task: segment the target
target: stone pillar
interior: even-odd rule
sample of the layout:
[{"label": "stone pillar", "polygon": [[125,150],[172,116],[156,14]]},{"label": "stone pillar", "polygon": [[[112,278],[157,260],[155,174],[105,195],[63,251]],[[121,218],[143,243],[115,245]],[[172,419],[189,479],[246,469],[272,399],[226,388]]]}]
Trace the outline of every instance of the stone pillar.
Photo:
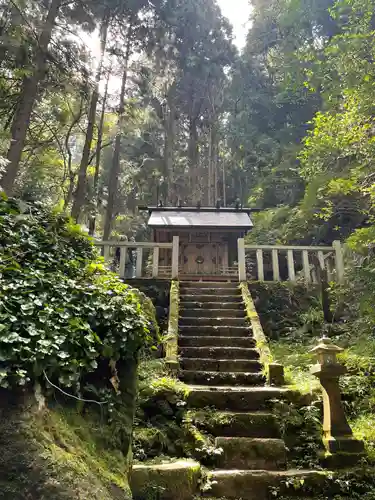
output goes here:
[{"label": "stone pillar", "polygon": [[311,367],[311,373],[319,378],[323,391],[323,442],[328,452],[336,457],[335,465],[340,465],[345,466],[353,463],[363,456],[364,448],[363,442],[355,439],[347,420],[342,402],[339,384],[339,378],[346,373],[346,368],[337,362],[336,354],[344,350],[332,344],[329,338],[323,337],[320,341],[319,345],[311,350],[318,356],[318,363]]}]

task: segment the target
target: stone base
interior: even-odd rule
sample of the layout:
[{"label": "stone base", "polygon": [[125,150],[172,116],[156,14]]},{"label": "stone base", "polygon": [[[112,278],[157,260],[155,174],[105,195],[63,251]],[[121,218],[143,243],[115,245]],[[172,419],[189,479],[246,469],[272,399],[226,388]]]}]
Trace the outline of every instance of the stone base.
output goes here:
[{"label": "stone base", "polygon": [[200,488],[198,482],[201,475],[201,469],[200,464],[192,460],[179,460],[179,461],[161,464],[153,464],[147,465],[139,464],[133,466],[130,478],[130,484],[134,497],[157,498],[161,500],[191,500]]},{"label": "stone base", "polygon": [[[211,474],[211,479],[213,482],[212,490],[206,494],[210,497],[232,499],[238,500],[239,496],[245,500],[268,500],[270,497],[270,487],[281,488],[281,493],[286,495],[290,491],[283,491],[285,484],[288,480],[309,484],[313,489],[321,490],[325,480],[325,474],[317,471],[305,471],[301,470],[277,471],[253,470],[214,470]],[[293,494],[295,492],[293,487]]]},{"label": "stone base", "polygon": [[285,385],[284,368],[284,366],[280,364],[272,363],[268,365],[268,380],[270,385],[273,386],[281,386]]},{"label": "stone base", "polygon": [[364,445],[363,441],[358,440],[352,437],[332,437],[328,439],[323,439],[323,442],[328,452],[332,454],[339,453],[345,453],[360,454],[364,452]]}]

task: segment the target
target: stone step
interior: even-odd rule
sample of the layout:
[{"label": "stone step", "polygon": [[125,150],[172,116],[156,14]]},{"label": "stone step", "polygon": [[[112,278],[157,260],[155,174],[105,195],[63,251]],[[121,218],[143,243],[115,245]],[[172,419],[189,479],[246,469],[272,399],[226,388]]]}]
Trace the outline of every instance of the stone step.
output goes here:
[{"label": "stone step", "polygon": [[209,326],[220,326],[225,325],[226,327],[239,326],[246,327],[248,324],[246,317],[239,318],[215,317],[185,317],[181,316],[179,319],[179,325],[184,326],[202,326],[200,325]]},{"label": "stone step", "polygon": [[222,281],[218,282],[207,281],[203,282],[195,281],[181,281],[180,284],[180,288],[184,289],[187,288],[199,288],[203,289],[208,288],[213,288],[217,287],[231,289],[239,290],[239,287],[238,282],[226,282]]},{"label": "stone step", "polygon": [[188,308],[185,306],[183,306],[180,311],[180,316],[184,318],[190,317],[199,318],[225,318],[245,318],[245,310],[240,308],[234,309],[219,309],[211,308],[213,309],[203,308]]},{"label": "stone step", "polygon": [[240,290],[224,288],[217,286],[219,287],[207,288],[203,288],[205,289],[199,288],[180,288],[180,295],[185,296],[208,296],[212,298],[214,296],[240,297],[242,301],[242,296]]},{"label": "stone step", "polygon": [[[319,486],[324,482],[326,473],[317,471],[291,470],[284,471],[224,470],[212,470],[210,473],[210,478],[212,482],[212,488],[209,493],[210,497],[233,499],[238,500],[240,494],[242,500],[268,500],[270,497],[270,488],[282,488],[280,494],[285,494],[290,496],[290,488],[287,493],[286,483],[294,484],[294,480],[298,485],[301,481],[309,485],[312,491],[319,491]],[[294,494],[298,495],[298,491]]]},{"label": "stone step", "polygon": [[259,359],[259,351],[253,348],[233,347],[209,347],[180,347],[180,353],[183,358],[200,358],[207,359],[211,358],[216,359],[255,359],[253,360]]},{"label": "stone step", "polygon": [[205,385],[210,385],[217,386],[222,385],[226,386],[233,385],[244,385],[249,386],[260,385],[264,385],[266,379],[262,373],[231,372],[225,372],[195,371],[183,370],[180,375],[181,380],[188,384]]},{"label": "stone step", "polygon": [[206,336],[235,337],[239,337],[252,338],[252,330],[250,326],[232,327],[225,326],[199,325],[200,326],[192,325],[179,325],[179,332],[181,336],[200,336],[198,335]]},{"label": "stone step", "polygon": [[188,397],[188,404],[190,408],[194,408],[215,407],[219,410],[242,411],[257,411],[272,408],[272,400],[277,399],[281,399],[288,395],[288,389],[272,387],[227,387],[219,386],[215,387],[201,386],[190,386],[190,391]]},{"label": "stone step", "polygon": [[217,336],[211,335],[213,336],[179,336],[178,342],[180,347],[202,347],[206,346],[219,347],[238,347],[253,348],[257,345],[255,339],[251,337]]},{"label": "stone step", "polygon": [[192,302],[209,303],[213,302],[218,303],[216,302],[222,303],[220,302],[229,303],[244,303],[241,295],[237,295],[222,294],[224,295],[202,294],[180,293],[180,300],[182,305],[186,302]]},{"label": "stone step", "polygon": [[216,447],[222,448],[223,452],[217,459],[217,465],[223,469],[240,469],[263,470],[281,470],[286,468],[286,448],[283,439],[267,438],[229,437],[217,437],[215,440]]},{"label": "stone step", "polygon": [[262,371],[262,366],[260,362],[255,360],[249,360],[239,359],[233,360],[223,359],[223,360],[195,358],[181,358],[180,362],[182,370],[195,371],[205,371],[228,372],[243,372],[254,373]]},{"label": "stone step", "polygon": [[211,411],[199,410],[197,411],[190,411],[189,415],[195,425],[200,429],[214,436],[226,436],[231,437],[235,436],[242,437],[259,437],[276,438],[280,438],[280,428],[276,417],[274,414],[266,412],[245,412]]},{"label": "stone step", "polygon": [[195,301],[187,301],[181,300],[181,309],[185,310],[192,309],[208,310],[215,309],[226,310],[228,309],[233,310],[244,310],[244,304],[241,302],[211,302],[205,301],[201,302]]}]

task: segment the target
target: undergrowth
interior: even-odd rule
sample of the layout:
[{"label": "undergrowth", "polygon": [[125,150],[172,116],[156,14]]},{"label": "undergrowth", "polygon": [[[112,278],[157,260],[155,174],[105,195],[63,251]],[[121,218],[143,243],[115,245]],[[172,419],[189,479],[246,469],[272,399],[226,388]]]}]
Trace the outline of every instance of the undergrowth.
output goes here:
[{"label": "undergrowth", "polygon": [[0,500],[24,500],[28,498],[37,498],[41,500],[69,500],[74,497],[84,500],[130,500],[131,496],[127,475],[129,470],[129,457],[123,454],[116,446],[113,426],[107,423],[100,411],[96,412],[54,404],[51,408],[38,412],[32,411],[30,404],[14,406],[2,403],[0,430],[0,446],[1,450],[0,463]]},{"label": "undergrowth", "polygon": [[162,360],[146,359],[141,362],[139,372],[139,395],[134,430],[133,450],[135,459],[139,461],[158,462],[176,458],[193,458],[208,466],[213,463],[217,455],[221,450],[214,446],[214,437],[198,428],[187,409],[187,398],[189,391],[188,386],[170,375],[166,369]]},{"label": "undergrowth", "polygon": [[[341,311],[335,323],[329,325],[325,324],[321,310],[316,304],[316,295],[313,291],[311,308],[303,309],[295,320],[294,325],[290,325],[277,340],[271,340],[271,350],[275,361],[283,364],[285,369],[286,383],[293,389],[309,397],[311,403],[303,408],[295,409],[289,408],[289,420],[293,429],[293,422],[298,421],[302,413],[309,424],[303,432],[300,442],[306,441],[307,437],[321,432],[321,415],[317,414],[321,406],[321,389],[318,379],[310,374],[310,366],[317,361],[310,351],[318,342],[323,333],[329,333],[334,343],[345,349],[338,357],[339,361],[347,367],[347,375],[341,378],[340,382],[344,406],[355,436],[364,440],[369,463],[375,461],[375,437],[373,412],[375,408],[375,337],[369,324],[361,317],[352,318],[346,309],[346,315]],[[310,461],[309,454],[301,450],[301,454],[295,453],[297,461],[293,460],[293,465],[306,465],[306,457]],[[290,286],[286,288],[285,294],[290,297]],[[316,430],[314,434],[314,426],[312,420],[316,419]],[[343,308],[337,303],[333,304],[338,309]],[[309,297],[309,289],[305,289],[306,296]],[[291,433],[286,429],[286,436]],[[306,304],[306,300],[300,302]]]}]

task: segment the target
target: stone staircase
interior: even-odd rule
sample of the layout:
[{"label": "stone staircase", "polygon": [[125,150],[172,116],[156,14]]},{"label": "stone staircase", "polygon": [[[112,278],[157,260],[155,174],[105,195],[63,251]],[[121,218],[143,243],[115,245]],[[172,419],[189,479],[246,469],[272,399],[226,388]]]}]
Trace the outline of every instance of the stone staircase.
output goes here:
[{"label": "stone staircase", "polygon": [[[191,390],[188,401],[189,407],[199,413],[200,428],[205,429],[205,414],[207,418],[206,430],[216,437],[216,446],[223,448],[223,453],[218,457],[216,467],[211,471],[213,484],[210,496],[256,500],[268,498],[269,487],[287,479],[290,474],[294,477],[307,473],[286,470],[287,463],[285,443],[280,437],[278,425],[272,410],[272,400],[287,396],[287,389],[266,386],[251,327],[248,322],[238,283],[180,282],[180,295],[179,348],[181,359],[180,379],[190,385]],[[213,425],[210,419],[213,410],[221,416]]]}]

